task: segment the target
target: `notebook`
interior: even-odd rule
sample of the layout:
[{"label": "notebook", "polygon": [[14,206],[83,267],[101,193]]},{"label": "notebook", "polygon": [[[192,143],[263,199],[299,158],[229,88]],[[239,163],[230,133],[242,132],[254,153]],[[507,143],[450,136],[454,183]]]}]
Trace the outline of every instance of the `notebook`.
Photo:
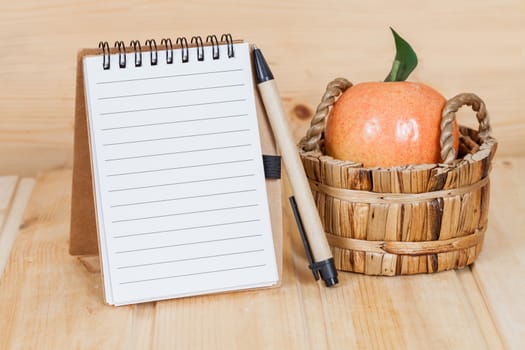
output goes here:
[{"label": "notebook", "polygon": [[211,40],[211,45],[204,45],[198,36],[194,46],[189,46],[183,41],[175,47],[168,41],[158,50],[154,41],[145,42],[144,49],[135,41],[132,48],[117,42],[119,53],[111,53],[107,44],[103,44],[103,54],[85,56],[82,61],[98,236],[106,303],[120,305],[187,296],[276,285],[279,280],[263,166],[249,48],[248,43]]}]

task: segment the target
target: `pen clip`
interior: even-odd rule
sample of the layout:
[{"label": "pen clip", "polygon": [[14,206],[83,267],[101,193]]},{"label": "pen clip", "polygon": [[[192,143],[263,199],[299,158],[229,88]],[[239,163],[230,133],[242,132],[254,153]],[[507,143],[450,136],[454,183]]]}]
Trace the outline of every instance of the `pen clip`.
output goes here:
[{"label": "pen clip", "polygon": [[320,268],[313,260],[311,249],[307,238],[305,232],[304,228],[294,196],[290,196],[289,199],[290,203],[297,225],[299,233],[301,237],[306,254],[309,263],[309,267],[312,271],[313,274],[316,281],[320,278],[319,274]]}]

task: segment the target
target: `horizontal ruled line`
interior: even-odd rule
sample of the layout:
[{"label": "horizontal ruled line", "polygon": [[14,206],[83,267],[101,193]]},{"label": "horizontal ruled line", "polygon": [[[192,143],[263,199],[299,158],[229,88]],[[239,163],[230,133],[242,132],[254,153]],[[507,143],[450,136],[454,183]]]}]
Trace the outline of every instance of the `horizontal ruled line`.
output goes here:
[{"label": "horizontal ruled line", "polygon": [[239,102],[243,102],[247,99],[235,99],[233,100],[223,100],[207,102],[188,104],[168,106],[157,107],[138,109],[124,110],[120,111],[106,112],[99,113],[100,116],[105,116],[121,114],[130,113],[142,112],[159,110],[174,109],[179,108],[199,106],[208,105],[221,104]]},{"label": "horizontal ruled line", "polygon": [[203,87],[187,89],[172,90],[164,91],[152,92],[136,94],[121,95],[115,96],[99,97],[98,100],[107,100],[123,98],[137,97],[146,96],[169,94],[184,92],[188,92],[206,90],[219,89],[236,87],[240,87],[246,84],[240,83],[241,84],[221,85],[217,86]]},{"label": "horizontal ruled line", "polygon": [[228,161],[223,162],[211,163],[200,164],[184,166],[169,168],[156,169],[132,172],[112,174],[106,175],[109,177],[114,177],[118,176],[138,174],[156,172],[175,170],[185,169],[190,168],[202,167],[218,165],[238,163],[253,161],[255,159],[251,158],[253,159],[248,159]]},{"label": "horizontal ruled line", "polygon": [[224,254],[208,255],[196,257],[180,259],[163,261],[149,263],[132,265],[117,267],[117,269],[125,269],[142,267],[149,266],[165,264],[181,262],[206,259],[221,257],[232,256],[246,254],[255,253],[264,251],[264,249],[256,249],[258,250],[253,250],[237,252],[225,253]]},{"label": "horizontal ruled line", "polygon": [[138,283],[145,282],[149,282],[159,280],[176,278],[193,276],[198,275],[208,274],[240,270],[258,268],[266,266],[266,264],[260,264],[258,265],[253,265],[236,267],[224,269],[211,270],[186,274],[174,275],[147,279],[135,280],[120,282],[121,285],[126,284]]},{"label": "horizontal ruled line", "polygon": [[234,114],[236,115],[231,115],[211,117],[188,119],[175,121],[141,124],[133,125],[114,127],[99,129],[102,131],[106,131],[124,129],[135,128],[155,126],[182,123],[190,122],[205,121],[210,120],[223,119],[239,117],[245,117],[249,114]]},{"label": "horizontal ruled line", "polygon": [[97,82],[96,84],[98,85],[118,83],[121,83],[137,81],[151,80],[164,79],[172,78],[189,76],[204,75],[213,74],[226,73],[244,71],[240,68],[238,69],[223,70],[215,71],[203,72],[191,73],[171,75],[158,76],[154,77],[150,77],[130,79],[117,80]]},{"label": "horizontal ruled line", "polygon": [[207,225],[193,226],[164,230],[144,232],[128,234],[123,234],[114,236],[113,238],[126,238],[130,237],[147,235],[165,233],[192,230],[197,229],[214,227],[219,226],[226,226],[240,224],[255,222],[259,222],[261,220],[257,218],[255,219],[229,222],[212,224]]},{"label": "horizontal ruled line", "polygon": [[120,204],[111,206],[112,208],[119,207],[138,205],[158,203],[165,202],[181,200],[198,198],[202,198],[218,196],[223,195],[243,193],[252,192],[256,191],[256,189],[249,189],[245,190],[240,190],[236,191],[224,192],[208,194],[189,196],[166,199],[163,199],[151,201],[128,203]]},{"label": "horizontal ruled line", "polygon": [[248,205],[236,206],[228,207],[216,208],[204,210],[184,212],[153,216],[133,218],[117,220],[113,220],[112,223],[116,223],[125,222],[145,220],[177,216],[184,215],[188,215],[202,213],[221,211],[225,210],[240,209],[244,208],[255,207],[259,204],[250,204]]},{"label": "horizontal ruled line", "polygon": [[254,234],[250,235],[235,237],[223,238],[219,239],[207,240],[202,241],[190,242],[178,244],[158,246],[145,248],[141,248],[122,251],[117,251],[116,254],[120,254],[136,252],[143,251],[154,250],[168,248],[178,247],[182,246],[195,245],[201,244],[212,243],[224,241],[237,240],[249,238],[260,237],[263,235],[261,234]]},{"label": "horizontal ruled line", "polygon": [[214,132],[196,134],[182,135],[168,137],[151,139],[136,140],[132,140],[113,143],[107,143],[102,146],[113,146],[126,144],[139,143],[147,142],[162,141],[167,140],[194,137],[206,136],[217,135],[234,133],[245,132],[251,129],[237,129],[235,130],[230,130]]},{"label": "horizontal ruled line", "polygon": [[153,188],[159,187],[170,186],[195,183],[206,182],[225,180],[232,179],[247,177],[255,176],[255,174],[247,174],[243,175],[231,176],[214,178],[195,180],[185,181],[169,183],[160,184],[143,186],[131,187],[125,188],[111,189],[107,192],[115,192],[133,190]]},{"label": "horizontal ruled line", "polygon": [[241,144],[239,145],[234,145],[215,147],[199,149],[188,150],[172,152],[161,153],[144,155],[133,156],[117,158],[108,159],[104,160],[107,162],[124,160],[144,158],[163,156],[181,154],[210,151],[237,148],[248,147],[253,144]]}]

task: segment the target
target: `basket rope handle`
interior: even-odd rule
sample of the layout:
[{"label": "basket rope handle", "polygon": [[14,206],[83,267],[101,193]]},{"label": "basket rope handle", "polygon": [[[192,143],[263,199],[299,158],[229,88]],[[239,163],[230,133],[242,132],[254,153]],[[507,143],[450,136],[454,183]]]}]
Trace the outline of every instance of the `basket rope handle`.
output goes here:
[{"label": "basket rope handle", "polygon": [[462,107],[466,105],[471,107],[476,112],[476,116],[479,124],[478,134],[481,140],[484,142],[490,137],[490,132],[491,130],[488,116],[484,102],[476,95],[472,93],[461,93],[448,100],[442,112],[441,131],[440,141],[441,151],[441,159],[446,164],[452,163],[456,158],[456,152],[453,146],[454,142],[453,133],[453,122],[456,117],[456,112]]},{"label": "basket rope handle", "polygon": [[[486,141],[490,136],[490,126],[488,116],[484,102],[476,95],[472,93],[461,93],[448,100],[443,110],[442,114],[440,144],[442,161],[446,164],[451,164],[456,158],[456,153],[453,146],[454,142],[453,135],[453,121],[456,116],[456,112],[463,106],[467,105],[472,107],[476,114],[479,124],[479,136],[482,141]],[[326,90],[317,108],[305,137],[299,142],[299,147],[305,151],[321,151],[322,138],[328,116],[331,108],[339,96],[344,93],[347,89],[353,86],[351,82],[344,78],[336,78],[327,85]]]},{"label": "basket rope handle", "polygon": [[306,151],[320,151],[322,139],[321,139],[330,110],[338,97],[345,91],[353,85],[351,82],[344,78],[336,78],[326,86],[326,91],[322,97],[321,101],[317,108],[305,137],[300,141],[299,146]]}]

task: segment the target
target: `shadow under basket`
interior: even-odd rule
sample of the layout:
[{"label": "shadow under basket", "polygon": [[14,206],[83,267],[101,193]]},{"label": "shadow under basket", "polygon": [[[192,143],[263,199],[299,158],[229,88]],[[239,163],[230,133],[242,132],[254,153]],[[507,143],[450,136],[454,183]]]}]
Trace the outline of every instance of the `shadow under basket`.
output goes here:
[{"label": "shadow under basket", "polygon": [[[324,154],[323,142],[325,121],[337,97],[353,84],[344,79],[338,78],[329,84],[306,136],[300,143],[300,154],[327,237],[334,256],[336,269],[366,274],[389,276],[422,273],[430,273],[464,267],[474,262],[480,252],[487,226],[489,205],[489,174],[497,143],[490,135],[489,121],[483,101],[473,94],[461,94],[449,100],[444,108],[441,126],[441,143],[443,164],[410,165],[388,168],[365,168],[360,163],[338,160]],[[470,105],[475,112],[479,123],[478,131],[460,125],[460,148],[457,157],[452,146],[452,122],[458,109],[464,105]]]}]

